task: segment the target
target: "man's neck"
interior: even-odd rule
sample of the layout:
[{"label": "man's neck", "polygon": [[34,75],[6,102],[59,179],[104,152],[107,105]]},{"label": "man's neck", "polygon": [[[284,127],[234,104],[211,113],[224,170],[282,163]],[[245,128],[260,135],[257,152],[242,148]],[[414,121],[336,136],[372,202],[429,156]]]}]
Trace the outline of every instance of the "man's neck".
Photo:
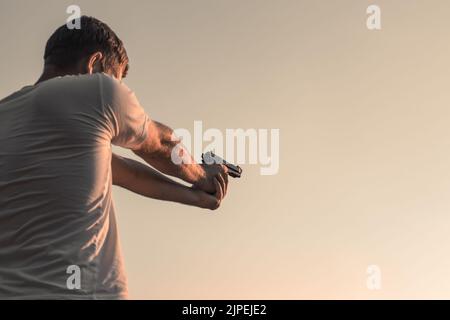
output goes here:
[{"label": "man's neck", "polygon": [[57,68],[53,66],[45,66],[42,74],[38,80],[35,84],[35,85],[41,82],[57,77],[69,75],[79,74],[79,72],[75,70],[62,70],[61,68]]}]

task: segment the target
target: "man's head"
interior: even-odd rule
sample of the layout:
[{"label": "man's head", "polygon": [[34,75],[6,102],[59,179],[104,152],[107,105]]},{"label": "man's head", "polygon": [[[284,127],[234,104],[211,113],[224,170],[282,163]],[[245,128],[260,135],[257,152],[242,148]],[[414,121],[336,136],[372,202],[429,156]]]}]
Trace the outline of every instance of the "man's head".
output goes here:
[{"label": "man's head", "polygon": [[69,29],[66,24],[58,28],[52,35],[47,42],[44,55],[45,68],[51,68],[61,74],[81,74],[103,72],[114,76],[119,79],[126,76],[128,69],[128,57],[122,42],[112,30],[104,23],[92,17],[82,16],[80,19],[80,29]]}]

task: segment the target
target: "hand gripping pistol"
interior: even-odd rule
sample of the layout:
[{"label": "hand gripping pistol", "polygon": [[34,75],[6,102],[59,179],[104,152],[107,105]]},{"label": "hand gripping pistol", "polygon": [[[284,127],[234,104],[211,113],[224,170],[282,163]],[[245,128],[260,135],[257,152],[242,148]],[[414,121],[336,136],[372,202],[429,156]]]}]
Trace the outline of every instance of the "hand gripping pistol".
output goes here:
[{"label": "hand gripping pistol", "polygon": [[220,157],[216,155],[211,151],[202,154],[202,162],[205,164],[221,164],[225,165],[228,169],[228,175],[229,175],[234,178],[240,178],[242,173],[242,169],[239,166],[229,163]]}]

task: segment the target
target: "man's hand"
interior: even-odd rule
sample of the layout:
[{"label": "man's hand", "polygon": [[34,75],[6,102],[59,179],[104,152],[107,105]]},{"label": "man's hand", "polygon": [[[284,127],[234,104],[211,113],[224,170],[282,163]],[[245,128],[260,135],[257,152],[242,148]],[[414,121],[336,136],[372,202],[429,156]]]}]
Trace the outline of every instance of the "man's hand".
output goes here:
[{"label": "man's hand", "polygon": [[216,210],[220,205],[222,200],[225,196],[227,191],[227,181],[223,178],[221,174],[219,174],[213,177],[213,182],[216,190],[214,194],[207,193],[201,190],[194,187],[192,189],[195,193],[197,197],[197,206],[203,208],[212,210]]},{"label": "man's hand", "polygon": [[[113,154],[111,163],[113,179],[114,184],[120,186],[138,194],[151,198],[176,202],[184,204],[212,210],[216,210],[220,205],[227,192],[227,175],[224,180],[220,172],[211,178],[214,188],[214,193],[207,193],[200,189],[195,187],[188,187],[173,180],[163,175],[154,169],[140,162]],[[210,172],[215,172],[211,169]]]},{"label": "man's hand", "polygon": [[203,169],[204,173],[203,177],[199,179],[195,184],[194,182],[194,187],[202,190],[207,193],[212,194],[217,193],[217,188],[215,179],[218,179],[223,189],[225,196],[228,183],[228,169],[225,165],[217,164],[212,164],[210,165],[206,164],[202,164],[199,166]]}]

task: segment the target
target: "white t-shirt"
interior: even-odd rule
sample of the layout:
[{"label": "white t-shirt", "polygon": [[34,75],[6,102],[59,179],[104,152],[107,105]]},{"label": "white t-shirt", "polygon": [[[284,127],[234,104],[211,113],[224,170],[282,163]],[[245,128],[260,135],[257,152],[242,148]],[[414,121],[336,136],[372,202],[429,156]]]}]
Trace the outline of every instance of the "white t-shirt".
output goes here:
[{"label": "white t-shirt", "polygon": [[0,101],[0,299],[121,299],[127,297],[127,284],[120,247],[112,196],[111,143],[132,149],[146,138],[148,118],[132,91],[123,83],[103,73],[98,74],[57,77],[32,86],[28,86]]}]

